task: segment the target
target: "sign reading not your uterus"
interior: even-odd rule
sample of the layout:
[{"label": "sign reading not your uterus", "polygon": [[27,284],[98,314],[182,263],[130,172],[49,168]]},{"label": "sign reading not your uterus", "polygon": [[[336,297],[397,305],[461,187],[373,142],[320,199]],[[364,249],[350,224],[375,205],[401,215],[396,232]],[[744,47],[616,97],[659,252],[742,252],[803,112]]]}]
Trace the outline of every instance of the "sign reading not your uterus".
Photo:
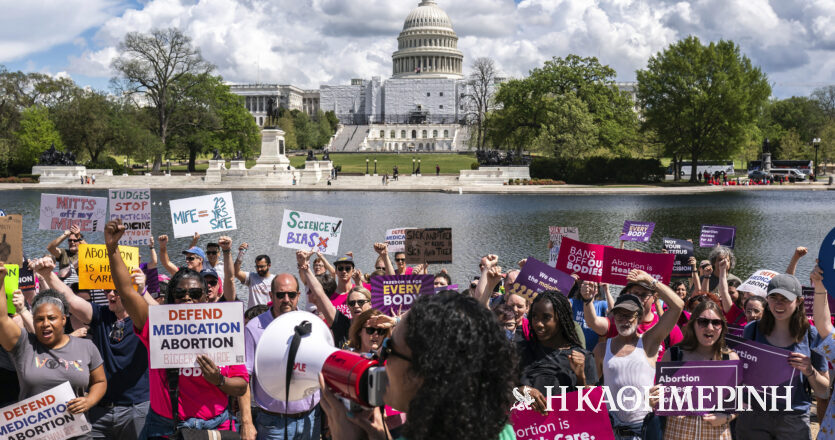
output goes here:
[{"label": "sign reading not your uterus", "polygon": [[39,225],[39,230],[70,230],[72,226],[77,226],[81,231],[86,232],[103,231],[107,213],[107,198],[69,195],[47,194],[41,194],[41,199]]},{"label": "sign reading not your uterus", "polygon": [[317,251],[327,255],[337,255],[341,235],[344,228],[342,219],[292,210],[285,210],[283,215],[279,246],[287,248],[311,251]]},{"label": "sign reading not your uterus", "polygon": [[237,229],[233,201],[231,192],[222,193],[174,200],[169,201],[172,222],[175,238],[190,237],[195,233],[204,234],[220,232]]}]

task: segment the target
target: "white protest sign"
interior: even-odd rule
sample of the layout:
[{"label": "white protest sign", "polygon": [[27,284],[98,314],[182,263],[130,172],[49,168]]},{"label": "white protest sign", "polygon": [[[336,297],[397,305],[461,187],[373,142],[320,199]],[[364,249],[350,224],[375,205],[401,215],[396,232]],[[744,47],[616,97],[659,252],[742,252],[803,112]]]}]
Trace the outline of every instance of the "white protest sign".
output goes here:
[{"label": "white protest sign", "polygon": [[103,231],[106,222],[107,208],[107,198],[69,195],[47,194],[41,194],[41,199],[39,225],[39,230],[58,230],[62,231],[69,230],[74,225],[78,226],[82,232]]},{"label": "white protest sign", "polygon": [[151,368],[190,368],[196,366],[196,356],[203,354],[209,356],[217,366],[239,365],[245,363],[245,350],[243,316],[243,309],[240,302],[197,304],[160,305],[149,308],[149,347]]},{"label": "white protest sign", "polygon": [[406,229],[414,229],[412,228],[399,228],[397,229],[390,229],[386,231],[386,235],[385,240],[387,244],[387,249],[389,254],[393,254],[399,252],[405,252],[405,233]]},{"label": "white protest sign", "polygon": [[294,249],[318,251],[327,255],[337,255],[341,234],[344,228],[342,219],[290,210],[285,210],[283,216],[279,246]]},{"label": "white protest sign", "polygon": [[150,189],[109,189],[109,220],[120,219],[126,226],[126,230],[118,244],[130,246],[148,245],[152,234],[151,225],[151,194]]},{"label": "white protest sign", "polygon": [[549,266],[556,266],[558,256],[562,238],[567,237],[571,239],[579,241],[578,227],[569,227],[549,226],[549,243],[551,244],[551,248],[549,252]]},{"label": "white protest sign", "polygon": [[174,200],[169,201],[172,223],[175,237],[191,237],[195,232],[202,234],[220,232],[237,229],[232,196],[231,192],[222,193]]},{"label": "white protest sign", "polygon": [[76,397],[69,382],[64,383],[39,394],[0,409],[3,418],[0,424],[0,437],[17,440],[31,439],[44,440],[62,440],[84,435],[92,429],[83,414],[72,414],[68,411],[67,402]]},{"label": "white protest sign", "polygon": [[758,296],[765,297],[767,296],[767,288],[769,283],[778,273],[774,271],[766,270],[759,270],[756,272],[737,288],[737,291],[744,292],[748,292]]}]

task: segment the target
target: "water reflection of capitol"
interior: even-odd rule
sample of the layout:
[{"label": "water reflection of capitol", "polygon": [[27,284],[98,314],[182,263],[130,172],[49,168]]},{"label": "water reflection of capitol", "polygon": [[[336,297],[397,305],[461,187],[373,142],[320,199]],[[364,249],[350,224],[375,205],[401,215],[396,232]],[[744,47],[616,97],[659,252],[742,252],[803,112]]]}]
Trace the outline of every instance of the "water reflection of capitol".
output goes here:
[{"label": "water reflection of capitol", "polygon": [[464,55],[458,48],[458,37],[446,12],[437,5],[435,0],[423,0],[407,16],[398,39],[398,49],[392,54],[392,77],[384,81],[379,77],[364,79],[353,79],[349,85],[321,85],[318,90],[304,90],[291,85],[263,84],[232,85],[232,91],[246,98],[246,106],[261,127],[271,104],[284,108],[302,110],[313,117],[318,110],[334,112],[342,124],[330,146],[331,151],[450,151],[466,149],[469,138],[468,131],[463,123],[469,107],[469,88],[463,76]]}]

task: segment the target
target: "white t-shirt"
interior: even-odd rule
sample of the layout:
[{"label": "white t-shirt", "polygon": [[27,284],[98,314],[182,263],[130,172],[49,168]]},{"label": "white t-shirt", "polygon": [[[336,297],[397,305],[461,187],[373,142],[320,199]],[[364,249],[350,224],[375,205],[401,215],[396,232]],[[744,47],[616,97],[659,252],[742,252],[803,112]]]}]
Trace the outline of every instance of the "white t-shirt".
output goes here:
[{"label": "white t-shirt", "polygon": [[270,300],[271,285],[275,275],[270,273],[268,277],[261,277],[255,272],[248,272],[244,283],[249,289],[250,293],[248,299],[247,308],[257,305],[267,304]]}]

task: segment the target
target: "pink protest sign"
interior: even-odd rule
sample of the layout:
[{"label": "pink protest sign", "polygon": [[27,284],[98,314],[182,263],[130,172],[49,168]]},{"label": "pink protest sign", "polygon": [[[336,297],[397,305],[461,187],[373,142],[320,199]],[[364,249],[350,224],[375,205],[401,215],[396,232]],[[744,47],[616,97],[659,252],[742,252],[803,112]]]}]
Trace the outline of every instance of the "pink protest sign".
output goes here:
[{"label": "pink protest sign", "polygon": [[524,404],[517,404],[511,412],[511,423],[515,432],[517,440],[566,439],[611,440],[615,439],[605,402],[602,401],[602,387],[596,387],[552,397],[552,410],[545,417],[531,409],[524,409]]},{"label": "pink protest sign", "polygon": [[580,242],[567,237],[563,237],[557,261],[556,268],[557,269],[568,274],[577,274],[581,280],[600,282],[602,277],[602,272],[604,252],[608,246]]},{"label": "pink protest sign", "polygon": [[605,251],[603,259],[602,274],[602,282],[618,285],[627,285],[627,274],[633,269],[638,269],[646,272],[662,283],[669,284],[675,258],[675,254],[659,254],[634,251],[608,247]]}]

